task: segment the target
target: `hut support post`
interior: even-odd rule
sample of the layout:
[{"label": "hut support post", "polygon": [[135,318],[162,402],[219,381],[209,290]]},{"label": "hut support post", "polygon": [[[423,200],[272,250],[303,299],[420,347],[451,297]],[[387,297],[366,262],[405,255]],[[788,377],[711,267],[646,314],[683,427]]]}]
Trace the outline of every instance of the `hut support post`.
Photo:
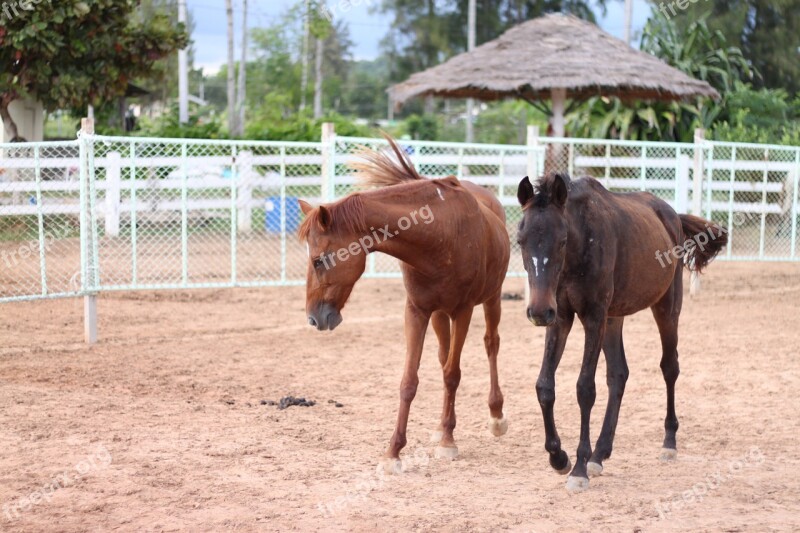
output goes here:
[{"label": "hut support post", "polygon": [[[566,94],[566,89],[562,88],[553,88],[551,91],[551,118],[552,134],[554,138],[565,138],[565,130],[564,121]],[[569,165],[564,156],[565,152],[565,148],[564,144],[557,142],[550,145],[550,154],[546,161],[546,171],[565,171]]]},{"label": "hut support post", "polygon": [[554,88],[551,90],[552,112],[552,118],[553,136],[559,138],[563,138],[565,135],[564,119],[566,96],[566,88]]}]

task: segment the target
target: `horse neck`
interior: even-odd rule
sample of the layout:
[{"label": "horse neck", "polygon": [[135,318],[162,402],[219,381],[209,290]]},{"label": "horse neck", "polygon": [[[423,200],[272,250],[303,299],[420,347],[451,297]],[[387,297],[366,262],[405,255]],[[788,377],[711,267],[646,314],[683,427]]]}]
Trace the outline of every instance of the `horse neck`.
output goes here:
[{"label": "horse neck", "polygon": [[[362,198],[364,205],[366,228],[363,236],[372,236],[375,242],[371,249],[394,257],[421,271],[426,271],[436,264],[436,259],[440,254],[440,240],[436,235],[441,228],[436,228],[437,220],[427,223],[424,215],[429,212],[424,210],[430,203],[412,190],[394,191],[390,188],[376,190],[371,194],[365,194]],[[407,220],[410,225],[404,229],[400,225],[401,219]]]},{"label": "horse neck", "polygon": [[569,203],[568,202],[567,207],[568,238],[567,251],[565,260],[567,269],[577,268],[581,265],[586,253],[586,248],[589,244],[586,239],[593,237],[588,237],[584,232],[585,225],[582,222],[585,216],[583,209]]}]

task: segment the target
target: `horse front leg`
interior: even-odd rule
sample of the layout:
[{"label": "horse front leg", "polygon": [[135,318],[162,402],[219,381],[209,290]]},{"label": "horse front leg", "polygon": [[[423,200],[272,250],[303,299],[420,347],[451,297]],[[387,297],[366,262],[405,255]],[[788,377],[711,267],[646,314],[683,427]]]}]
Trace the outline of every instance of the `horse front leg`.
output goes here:
[{"label": "horse front leg", "polygon": [[430,314],[419,309],[407,299],[405,315],[405,333],[407,348],[405,365],[400,388],[400,403],[395,430],[384,458],[382,465],[384,472],[390,474],[396,474],[402,472],[402,464],[399,457],[400,450],[407,444],[406,433],[410,406],[416,394],[418,383],[418,373],[425,335],[430,318]]},{"label": "horse front leg", "polygon": [[603,351],[605,355],[607,373],[608,401],[606,413],[600,434],[590,459],[587,465],[587,470],[590,476],[599,476],[603,470],[603,461],[611,456],[614,438],[625,388],[629,373],[623,343],[622,332],[624,317],[613,317],[608,319],[603,344]]},{"label": "horse front leg", "polygon": [[571,466],[568,454],[561,447],[561,442],[556,427],[554,419],[555,387],[555,373],[560,362],[565,346],[566,341],[572,326],[575,315],[571,313],[565,316],[558,316],[554,324],[547,327],[544,355],[540,373],[536,383],[537,396],[542,412],[545,430],[545,449],[550,454],[549,463],[559,474],[567,474],[570,470]]},{"label": "horse front leg", "polygon": [[581,369],[577,383],[577,394],[581,415],[581,425],[579,445],[577,451],[576,463],[568,478],[566,487],[569,492],[581,492],[589,488],[587,464],[592,452],[590,438],[590,416],[596,397],[595,377],[599,354],[603,344],[606,325],[606,312],[604,311],[581,317],[585,332],[585,341],[584,354]]}]

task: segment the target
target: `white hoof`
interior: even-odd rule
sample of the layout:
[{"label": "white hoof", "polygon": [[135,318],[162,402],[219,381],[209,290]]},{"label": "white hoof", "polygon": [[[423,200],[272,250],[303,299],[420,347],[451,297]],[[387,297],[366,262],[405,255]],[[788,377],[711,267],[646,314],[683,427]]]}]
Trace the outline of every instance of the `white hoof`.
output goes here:
[{"label": "white hoof", "polygon": [[508,424],[507,420],[504,415],[500,418],[490,417],[488,425],[490,431],[495,437],[499,437],[505,434],[508,430]]},{"label": "white hoof", "polygon": [[568,492],[573,493],[578,493],[586,491],[589,487],[589,482],[588,478],[579,477],[573,476],[569,476],[566,483],[566,488]]},{"label": "white hoof", "polygon": [[587,472],[590,477],[596,477],[601,475],[603,471],[603,466],[600,464],[591,461],[587,463]]},{"label": "white hoof", "polygon": [[438,444],[441,440],[443,435],[443,431],[440,429],[438,429],[431,432],[430,441],[432,443],[434,443]]},{"label": "white hoof", "polygon": [[397,475],[403,473],[403,465],[401,460],[396,458],[384,458],[378,464],[376,470],[378,474]]},{"label": "white hoof", "polygon": [[661,448],[660,459],[662,461],[672,461],[676,460],[677,456],[677,450],[669,448]]},{"label": "white hoof", "polygon": [[451,460],[455,459],[458,455],[458,448],[454,446],[450,447],[440,446],[435,447],[435,458],[440,459],[447,459]]}]

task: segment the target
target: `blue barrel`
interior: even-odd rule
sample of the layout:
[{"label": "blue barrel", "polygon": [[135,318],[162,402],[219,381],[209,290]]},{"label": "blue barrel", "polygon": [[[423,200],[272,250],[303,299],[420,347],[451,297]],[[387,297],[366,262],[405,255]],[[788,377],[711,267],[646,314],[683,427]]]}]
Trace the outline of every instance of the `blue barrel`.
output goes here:
[{"label": "blue barrel", "polygon": [[288,196],[285,198],[283,207],[281,204],[281,196],[274,196],[266,198],[266,210],[265,225],[267,232],[281,234],[281,206],[286,218],[285,227],[287,232],[295,232],[299,226],[300,218],[300,210],[297,198]]}]

